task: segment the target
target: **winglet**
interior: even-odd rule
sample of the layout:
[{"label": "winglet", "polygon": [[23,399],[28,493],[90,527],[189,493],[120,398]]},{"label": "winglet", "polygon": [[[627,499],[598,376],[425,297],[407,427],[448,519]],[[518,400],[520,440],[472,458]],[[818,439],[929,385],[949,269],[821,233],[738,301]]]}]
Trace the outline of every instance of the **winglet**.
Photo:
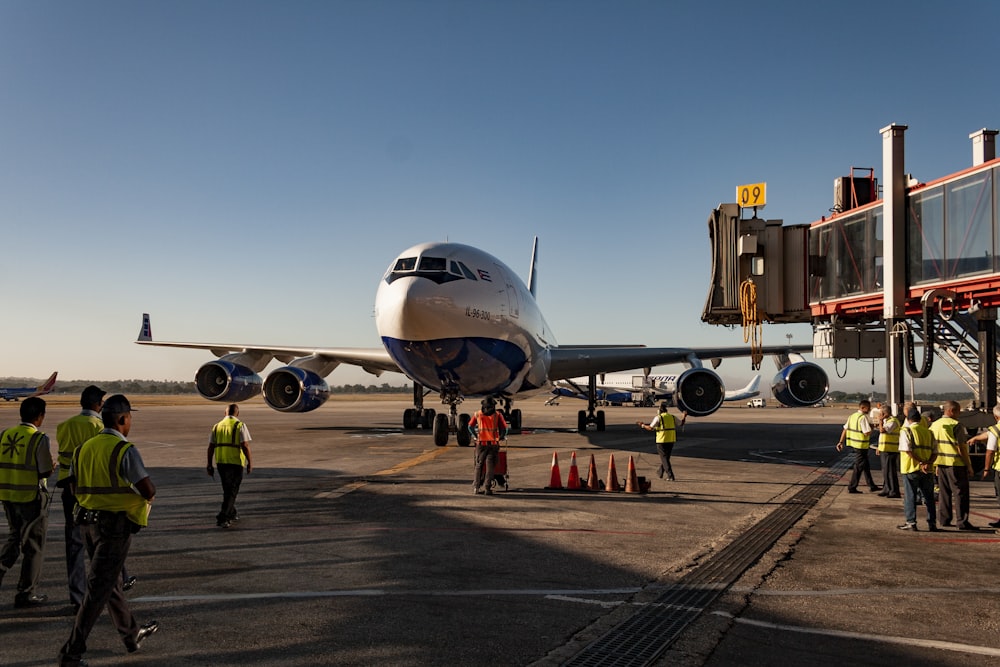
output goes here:
[{"label": "winglet", "polygon": [[148,313],[144,313],[140,330],[137,341],[146,341],[151,342],[152,340],[150,320],[150,317]]},{"label": "winglet", "polygon": [[528,279],[528,285],[529,291],[532,296],[537,296],[536,291],[536,283],[537,277],[536,273],[537,269],[537,260],[538,236],[534,237],[533,247]]}]

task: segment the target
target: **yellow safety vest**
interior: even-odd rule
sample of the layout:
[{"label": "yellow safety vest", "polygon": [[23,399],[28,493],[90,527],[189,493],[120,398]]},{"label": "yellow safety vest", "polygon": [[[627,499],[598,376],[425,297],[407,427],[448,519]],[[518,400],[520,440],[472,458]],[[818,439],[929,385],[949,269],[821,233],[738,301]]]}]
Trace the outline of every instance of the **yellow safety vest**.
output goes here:
[{"label": "yellow safety vest", "polygon": [[81,413],[72,417],[58,425],[56,435],[58,443],[58,464],[59,468],[57,481],[62,482],[69,476],[73,455],[78,448],[86,441],[98,434],[104,429],[101,419],[93,415]]},{"label": "yellow safety vest", "polygon": [[884,427],[888,425],[895,424],[896,430],[891,433],[880,432],[878,442],[878,451],[883,452],[894,453],[899,451],[899,427],[900,423],[898,419],[890,415],[884,418],[882,422]]},{"label": "yellow safety vest", "polygon": [[987,428],[987,431],[993,434],[997,441],[998,446],[998,450],[994,452],[992,467],[995,471],[1000,471],[1000,424],[995,424]]},{"label": "yellow safety vest", "polygon": [[215,459],[217,464],[232,464],[246,466],[246,458],[241,448],[242,422],[232,416],[228,416],[213,427],[212,440],[215,444]]},{"label": "yellow safety vest", "polygon": [[0,435],[0,500],[21,503],[31,502],[38,497],[40,478],[37,465],[37,448],[44,434],[32,425],[21,424],[3,431]]},{"label": "yellow safety vest", "polygon": [[100,433],[79,447],[74,456],[74,467],[76,479],[76,496],[78,504],[86,509],[116,512],[124,511],[130,520],[141,526],[148,526],[149,502],[136,491],[122,473],[122,464],[126,451],[134,445],[112,433]]},{"label": "yellow safety vest", "polygon": [[672,414],[663,412],[665,413],[659,413],[657,425],[655,429],[656,433],[656,443],[671,443],[676,442],[676,420]]},{"label": "yellow safety vest", "polygon": [[859,410],[850,416],[847,423],[846,444],[851,447],[858,449],[869,449],[870,445],[869,434],[864,433],[861,429],[861,420],[867,420],[867,416]]},{"label": "yellow safety vest", "polygon": [[933,434],[938,451],[936,465],[948,467],[965,467],[965,462],[961,455],[961,451],[954,433],[955,428],[959,423],[951,417],[941,417],[932,424],[930,429]]},{"label": "yellow safety vest", "polygon": [[900,454],[900,474],[908,474],[920,471],[919,462],[930,462],[933,455],[933,445],[934,437],[930,430],[920,422],[910,426],[904,426],[902,430],[907,432],[910,448],[909,452]]}]

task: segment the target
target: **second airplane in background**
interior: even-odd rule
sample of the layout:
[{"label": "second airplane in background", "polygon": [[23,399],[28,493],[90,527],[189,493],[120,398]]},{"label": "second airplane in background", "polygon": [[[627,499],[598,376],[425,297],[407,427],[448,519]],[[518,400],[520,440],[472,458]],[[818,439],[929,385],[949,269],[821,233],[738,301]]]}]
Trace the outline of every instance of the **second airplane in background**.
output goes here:
[{"label": "second airplane in background", "polygon": [[[593,387],[599,374],[683,362],[690,367],[679,380],[674,400],[678,407],[696,417],[711,414],[721,406],[725,393],[721,378],[701,362],[710,359],[715,367],[725,357],[749,357],[749,347],[682,348],[605,344],[561,346],[556,341],[535,300],[536,238],[527,286],[499,259],[479,249],[457,243],[424,243],[404,250],[381,276],[375,300],[375,321],[382,348],[318,348],[217,343],[153,342],[148,314],[144,316],[138,344],[209,350],[219,358],[201,365],[195,376],[196,387],[203,397],[222,402],[238,402],[262,394],[269,407],[284,412],[305,412],[321,406],[330,394],[325,378],[340,364],[356,365],[377,376],[386,371],[401,372],[414,382],[413,407],[403,411],[403,428],[431,428],[436,445],[445,445],[453,432],[461,446],[470,444],[469,415],[457,410],[466,397],[498,397],[515,431],[521,427],[521,412],[511,406],[515,398],[552,391],[554,381],[587,375]],[[803,361],[785,365],[774,379],[774,397],[787,405],[811,405],[827,395],[827,374],[815,364]],[[590,423],[604,430],[604,413],[596,410],[592,391],[587,411],[579,411],[578,428],[584,432]],[[447,411],[439,414],[423,405],[427,393],[436,391]],[[763,347],[765,355],[809,351],[812,346]],[[285,363],[262,379],[260,374],[273,358]]]},{"label": "second airplane in background", "polygon": [[0,399],[7,401],[17,401],[22,398],[45,395],[51,392],[56,384],[57,372],[53,372],[43,384],[35,387],[0,388]]},{"label": "second airplane in background", "polygon": [[[669,374],[614,373],[597,376],[597,401],[605,405],[618,405],[629,403],[642,407],[651,407],[657,401],[674,402],[674,397],[685,378],[684,374]],[[546,404],[557,401],[561,396],[588,400],[589,377],[581,377],[568,380],[558,380],[554,382],[553,397]],[[756,374],[746,386],[735,390],[726,390],[723,398],[725,402],[745,400],[759,395],[760,376]]]}]

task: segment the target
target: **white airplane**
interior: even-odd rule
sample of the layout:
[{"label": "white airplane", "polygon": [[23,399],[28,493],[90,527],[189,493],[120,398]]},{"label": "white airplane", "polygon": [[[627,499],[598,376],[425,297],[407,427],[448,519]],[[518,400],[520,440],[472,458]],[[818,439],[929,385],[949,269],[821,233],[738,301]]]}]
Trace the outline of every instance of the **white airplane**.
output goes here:
[{"label": "white airplane", "polygon": [[[650,406],[657,401],[667,401],[673,403],[674,396],[677,392],[678,381],[684,376],[675,374],[662,375],[627,373],[609,373],[598,376],[597,387],[597,400],[605,405],[631,403],[642,406]],[[552,397],[547,404],[561,397],[588,399],[588,391],[589,377],[580,377],[567,380],[558,380],[553,383]],[[759,395],[760,375],[755,375],[747,385],[739,389],[725,391],[723,401],[727,402],[745,400]]]},{"label": "white airplane", "polygon": [[[721,406],[725,390],[720,377],[701,363],[710,359],[715,367],[726,357],[749,356],[748,347],[670,348],[629,345],[558,345],[535,300],[536,237],[527,287],[504,262],[479,249],[462,244],[435,242],[416,245],[399,254],[381,278],[375,300],[375,321],[382,348],[318,348],[215,343],[153,342],[148,314],[144,314],[138,344],[210,350],[218,359],[203,364],[194,377],[199,394],[211,400],[234,403],[262,394],[268,406],[282,412],[304,412],[318,408],[330,395],[325,378],[340,364],[355,365],[377,376],[386,371],[401,372],[413,381],[413,407],[403,411],[403,427],[432,429],[435,445],[446,446],[450,433],[456,433],[458,445],[469,445],[468,414],[458,414],[458,407],[467,396],[498,397],[514,431],[521,428],[521,411],[511,408],[512,399],[551,391],[553,381],[588,375],[591,388],[588,411],[579,411],[578,428],[582,433],[590,423],[604,431],[604,411],[594,412],[597,374],[683,362],[691,367],[677,380],[676,406],[694,416],[709,415]],[[809,405],[825,398],[828,386],[826,373],[817,365],[802,361],[785,365],[775,379],[775,396],[786,405]],[[764,347],[763,353],[784,355],[811,350],[811,346]],[[424,408],[423,399],[431,391],[438,392],[446,413]],[[263,381],[259,374],[273,358],[288,365],[271,371]]]},{"label": "white airplane", "polygon": [[44,383],[36,387],[6,388],[0,388],[0,399],[7,401],[17,401],[22,398],[45,395],[51,392],[56,384],[57,372],[53,372]]}]

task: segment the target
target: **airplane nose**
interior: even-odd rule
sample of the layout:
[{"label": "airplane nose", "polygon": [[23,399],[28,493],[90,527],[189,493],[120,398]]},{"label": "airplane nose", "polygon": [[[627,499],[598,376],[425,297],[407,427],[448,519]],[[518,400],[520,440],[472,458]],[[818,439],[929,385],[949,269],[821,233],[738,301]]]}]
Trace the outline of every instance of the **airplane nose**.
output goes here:
[{"label": "airplane nose", "polygon": [[446,300],[434,289],[438,286],[425,278],[406,276],[390,282],[382,281],[376,296],[376,326],[380,336],[409,341],[426,340],[433,338],[433,331],[441,327],[441,308]]}]

